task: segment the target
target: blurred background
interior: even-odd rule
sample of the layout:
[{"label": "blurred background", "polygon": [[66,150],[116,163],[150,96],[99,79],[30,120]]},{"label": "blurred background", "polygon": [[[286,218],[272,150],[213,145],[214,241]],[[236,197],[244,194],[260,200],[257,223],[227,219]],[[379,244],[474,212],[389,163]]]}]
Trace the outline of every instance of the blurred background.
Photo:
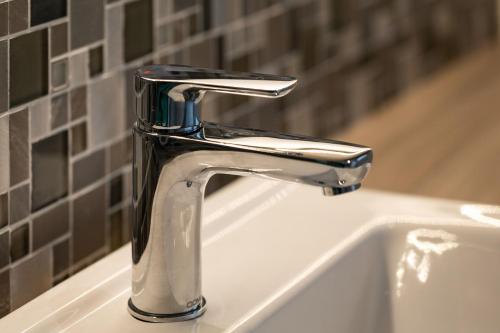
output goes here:
[{"label": "blurred background", "polygon": [[[131,202],[131,128],[134,118],[133,71],[144,64],[161,63],[181,64],[230,70],[285,74],[299,77],[298,89],[284,98],[273,101],[227,95],[207,95],[203,109],[203,119],[224,124],[346,140],[374,147],[375,156],[373,169],[366,183],[369,188],[498,204],[500,200],[500,50],[498,46],[499,6],[497,0],[92,0],[0,0],[0,316],[5,315],[81,269],[127,242]],[[227,177],[216,177],[210,183],[210,193],[232,180]]]}]

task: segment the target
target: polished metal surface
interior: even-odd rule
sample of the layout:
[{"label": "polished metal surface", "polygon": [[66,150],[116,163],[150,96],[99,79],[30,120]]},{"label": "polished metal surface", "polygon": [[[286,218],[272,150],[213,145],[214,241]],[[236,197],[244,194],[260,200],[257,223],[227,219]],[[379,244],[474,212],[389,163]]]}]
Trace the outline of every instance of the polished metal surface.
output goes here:
[{"label": "polished metal surface", "polygon": [[[129,304],[129,312],[138,319],[155,322],[162,322],[192,319],[202,314],[206,307],[201,291],[201,243],[200,239],[202,206],[205,187],[210,177],[217,173],[241,175],[251,175],[318,186],[322,188],[325,195],[341,194],[357,189],[367,173],[373,157],[370,148],[342,142],[274,133],[265,131],[233,128],[204,122],[193,123],[185,119],[193,119],[191,111],[199,107],[195,105],[175,109],[180,120],[175,130],[157,125],[158,110],[143,110],[145,106],[155,108],[151,96],[159,96],[150,86],[148,94],[149,103],[144,104],[144,95],[138,94],[137,110],[139,119],[134,128],[134,153],[133,186],[134,212],[132,247],[133,266],[132,285],[132,295]],[[257,96],[278,97],[289,92],[296,83],[295,79],[265,75],[216,73],[216,79],[203,79],[210,75],[209,70],[190,70],[183,67],[175,67],[177,74],[186,83],[170,82],[174,79],[161,74],[174,67],[153,66],[138,71],[136,75],[136,92],[144,89],[144,82],[160,87],[163,81],[173,85],[166,94],[171,98],[171,91],[182,91],[181,95],[189,97],[189,89],[177,88],[186,84],[194,89],[198,103],[203,91],[211,90]],[[167,108],[165,111],[168,119],[171,110]],[[158,67],[158,72],[151,70]]]}]

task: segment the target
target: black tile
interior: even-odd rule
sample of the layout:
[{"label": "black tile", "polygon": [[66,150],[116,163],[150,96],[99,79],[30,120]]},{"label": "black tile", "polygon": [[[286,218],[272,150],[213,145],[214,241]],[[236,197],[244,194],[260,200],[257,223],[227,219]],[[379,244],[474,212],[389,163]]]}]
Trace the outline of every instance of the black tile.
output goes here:
[{"label": "black tile", "polygon": [[9,116],[10,164],[10,185],[13,186],[29,178],[29,130],[28,123],[29,121],[27,109],[24,109]]},{"label": "black tile", "polygon": [[98,41],[103,39],[104,35],[104,0],[71,0],[71,15],[70,19],[71,25],[71,49],[75,49]]},{"label": "black tile", "polygon": [[68,121],[68,93],[63,93],[63,94],[53,97],[51,101],[51,128],[54,129],[61,126],[65,125]]},{"label": "black tile", "polygon": [[104,149],[102,149],[80,159],[73,164],[73,192],[76,192],[85,187],[91,184],[104,177],[105,173],[105,153]]},{"label": "black tile", "polygon": [[8,216],[9,218],[8,201],[8,191],[4,193],[0,194],[0,229],[7,225],[8,225],[9,221]]},{"label": "black tile", "polygon": [[82,86],[72,90],[70,94],[71,106],[71,121],[82,117],[87,114],[87,91],[86,86]]},{"label": "black tile", "polygon": [[71,146],[72,156],[76,155],[86,150],[87,148],[87,126],[86,122],[84,122],[79,124],[72,127],[71,130]]},{"label": "black tile", "polygon": [[6,266],[10,263],[10,256],[9,252],[10,244],[9,233],[6,229],[3,233],[0,233],[0,269],[1,269]]},{"label": "black tile", "polygon": [[10,224],[13,224],[25,218],[29,215],[30,211],[29,206],[30,202],[29,189],[29,184],[26,184],[16,188],[10,192],[10,209],[9,207],[10,215]]},{"label": "black tile", "polygon": [[98,46],[98,47],[90,49],[89,52],[89,73],[91,77],[93,77],[103,72],[103,50],[102,46]]},{"label": "black tile", "polygon": [[51,203],[64,196],[68,193],[68,159],[67,132],[64,131],[35,143],[32,146],[32,187],[32,210],[35,211]]},{"label": "black tile", "polygon": [[212,0],[202,0],[203,12],[203,28],[206,32],[208,29],[209,31],[212,26]]},{"label": "black tile", "polygon": [[66,53],[68,49],[68,24],[66,22],[50,27],[51,49],[51,56],[54,57]]},{"label": "black tile", "polygon": [[13,0],[9,2],[9,33],[13,33],[21,31],[28,28],[28,0]]},{"label": "black tile", "polygon": [[31,26],[33,26],[66,16],[67,14],[67,0],[42,0],[44,1],[36,0],[31,0]]},{"label": "black tile", "polygon": [[10,41],[10,107],[15,106],[32,100],[36,98],[47,94],[48,90],[48,55],[47,28],[20,36]]},{"label": "black tile", "polygon": [[8,83],[8,74],[7,76],[8,68],[8,54],[7,41],[0,41],[0,114],[4,112],[8,109],[8,91],[7,87]]},{"label": "black tile", "polygon": [[0,37],[7,35],[8,31],[8,3],[6,2],[2,3],[0,3]]},{"label": "black tile", "polygon": [[33,251],[53,241],[69,232],[69,206],[67,202],[63,202],[49,210],[33,220],[32,231],[32,241]]},{"label": "black tile", "polygon": [[77,262],[105,246],[105,211],[106,207],[105,196],[105,188],[104,185],[74,200],[73,205],[73,234],[72,232],[73,263]]},{"label": "black tile", "polygon": [[11,258],[12,262],[13,262],[25,256],[29,253],[29,225],[30,224],[26,223],[11,231],[11,243],[10,250]]},{"label": "black tile", "polygon": [[10,312],[11,309],[10,304],[10,270],[7,270],[1,273],[0,274],[0,318],[6,315]]},{"label": "black tile", "polygon": [[55,276],[65,271],[69,268],[69,240],[65,240],[53,246],[53,275]]},{"label": "black tile", "polygon": [[112,207],[117,204],[121,202],[123,197],[123,186],[122,175],[118,175],[111,179],[109,185],[109,207]]},{"label": "black tile", "polygon": [[125,6],[125,26],[124,45],[124,60],[128,62],[141,57],[153,51],[152,28],[153,21],[152,16],[152,7],[151,0],[141,0],[135,2],[127,3]]}]

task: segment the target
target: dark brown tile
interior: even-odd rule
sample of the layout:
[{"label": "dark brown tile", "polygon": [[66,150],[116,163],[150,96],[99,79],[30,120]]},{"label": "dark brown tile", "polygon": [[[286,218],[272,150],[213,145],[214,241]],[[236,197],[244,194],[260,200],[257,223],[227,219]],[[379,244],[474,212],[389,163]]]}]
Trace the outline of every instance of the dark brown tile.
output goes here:
[{"label": "dark brown tile", "polygon": [[39,1],[33,0],[35,1],[31,1],[31,26],[34,26],[40,24],[66,16],[67,10],[67,0],[47,0]]},{"label": "dark brown tile", "polygon": [[10,241],[9,232],[10,231],[6,230],[4,232],[0,233],[0,270],[9,264],[10,264],[10,255],[9,251],[10,247]]},{"label": "dark brown tile", "polygon": [[0,229],[8,225],[9,221],[8,199],[8,191],[4,193],[0,194]]},{"label": "dark brown tile", "polygon": [[2,3],[0,3],[0,37],[2,37],[8,34],[8,3],[6,2]]},{"label": "dark brown tile", "polygon": [[87,123],[83,122],[72,127],[71,130],[71,139],[72,145],[71,143],[72,156],[76,155],[86,150],[87,148]]},{"label": "dark brown tile", "polygon": [[68,146],[67,131],[63,131],[33,144],[32,147],[32,210],[35,211],[51,203],[64,196],[68,193]]},{"label": "dark brown tile", "polygon": [[127,62],[137,59],[153,51],[152,27],[153,23],[152,14],[152,5],[151,0],[141,0],[139,1],[131,2],[126,4],[125,7],[124,59]]},{"label": "dark brown tile", "polygon": [[53,276],[60,274],[68,270],[69,266],[69,240],[65,240],[53,246]]},{"label": "dark brown tile", "polygon": [[12,33],[18,32],[28,28],[28,0],[13,0],[9,2],[9,32]]},{"label": "dark brown tile", "polygon": [[125,222],[123,218],[123,214],[122,210],[118,210],[110,215],[109,219],[110,227],[110,243],[111,251],[115,250],[122,246],[126,241],[124,235],[124,228],[126,227]]},{"label": "dark brown tile", "polygon": [[71,120],[75,120],[84,116],[87,114],[87,91],[86,86],[82,86],[72,90],[70,95],[71,103]]},{"label": "dark brown tile", "polygon": [[32,241],[33,251],[35,251],[39,248],[53,241],[69,232],[69,206],[67,202],[64,202],[52,208],[46,212],[33,220],[32,231]]},{"label": "dark brown tile", "polygon": [[7,42],[8,41],[4,40],[0,42],[0,114],[6,111],[9,105],[8,100],[8,91],[7,87],[8,83],[8,53]]},{"label": "dark brown tile", "polygon": [[13,224],[25,218],[29,215],[30,211],[30,197],[29,184],[26,184],[16,188],[10,192],[10,209],[9,207],[10,215],[10,224]]},{"label": "dark brown tile", "polygon": [[73,232],[72,236],[73,258],[73,263],[77,262],[105,246],[105,212],[106,208],[105,195],[105,186],[103,185],[98,188],[74,200],[73,205]]},{"label": "dark brown tile", "polygon": [[10,254],[12,262],[14,262],[26,256],[29,252],[29,245],[30,241],[29,230],[29,223],[25,223],[11,231],[10,250]]},{"label": "dark brown tile", "polygon": [[47,94],[48,90],[48,48],[47,29],[43,29],[19,36],[10,41],[10,72],[17,75],[10,75],[10,105],[11,107],[28,102],[36,98]]},{"label": "dark brown tile", "polygon": [[109,207],[112,207],[121,202],[123,198],[123,183],[122,178],[124,177],[120,174],[120,175],[116,176],[110,180],[109,185]]},{"label": "dark brown tile", "polygon": [[68,93],[63,93],[59,95],[52,98],[51,103],[51,128],[54,129],[64,125],[68,122]]},{"label": "dark brown tile", "polygon": [[71,49],[75,49],[98,41],[103,39],[104,35],[104,0],[72,0],[71,3],[70,15],[71,29]]},{"label": "dark brown tile", "polygon": [[98,46],[98,47],[90,49],[89,52],[89,73],[91,77],[93,77],[102,73],[103,71],[103,48],[102,46]]},{"label": "dark brown tile", "polygon": [[66,22],[50,27],[51,49],[51,56],[54,57],[66,53],[68,50],[68,24]]},{"label": "dark brown tile", "polygon": [[38,296],[47,290],[52,286],[52,256],[51,249],[49,248],[37,253],[27,260],[19,264],[12,267],[11,272],[11,302],[12,310],[16,309]]},{"label": "dark brown tile", "polygon": [[73,164],[73,192],[76,192],[104,177],[105,173],[105,154],[104,149],[102,149],[80,159]]},{"label": "dark brown tile", "polygon": [[10,303],[10,270],[7,270],[1,273],[0,274],[0,318],[8,314],[11,310]]},{"label": "dark brown tile", "polygon": [[10,140],[9,144],[10,148],[10,185],[13,186],[29,178],[29,124],[28,109],[24,109],[9,116],[9,136]]}]

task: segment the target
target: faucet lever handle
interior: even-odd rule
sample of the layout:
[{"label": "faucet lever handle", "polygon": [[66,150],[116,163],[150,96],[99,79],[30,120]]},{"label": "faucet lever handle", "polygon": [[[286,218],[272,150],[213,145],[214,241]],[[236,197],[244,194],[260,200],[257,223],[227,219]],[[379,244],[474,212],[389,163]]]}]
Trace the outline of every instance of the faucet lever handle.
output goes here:
[{"label": "faucet lever handle", "polygon": [[152,65],[143,67],[136,71],[135,76],[136,110],[137,116],[144,125],[171,132],[187,132],[196,130],[200,125],[199,109],[202,98],[207,91],[270,98],[276,98],[286,95],[295,87],[297,80],[292,77],[264,74],[229,72],[217,70],[178,65]]}]

